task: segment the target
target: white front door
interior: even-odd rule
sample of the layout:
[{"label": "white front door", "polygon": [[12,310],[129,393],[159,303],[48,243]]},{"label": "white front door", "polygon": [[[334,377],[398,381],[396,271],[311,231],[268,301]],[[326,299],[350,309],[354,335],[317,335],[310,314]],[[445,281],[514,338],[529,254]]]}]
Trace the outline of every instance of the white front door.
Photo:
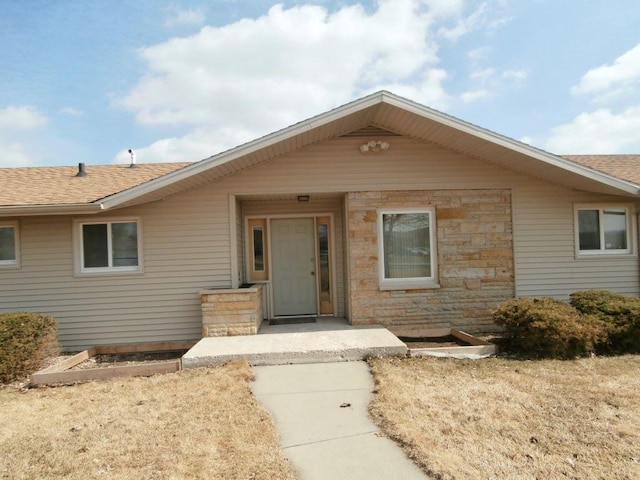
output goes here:
[{"label": "white front door", "polygon": [[276,316],[315,315],[317,310],[315,267],[315,250],[314,221],[311,217],[300,219],[274,219],[271,223],[271,231],[272,265],[273,273],[272,278],[274,305],[274,312]]}]

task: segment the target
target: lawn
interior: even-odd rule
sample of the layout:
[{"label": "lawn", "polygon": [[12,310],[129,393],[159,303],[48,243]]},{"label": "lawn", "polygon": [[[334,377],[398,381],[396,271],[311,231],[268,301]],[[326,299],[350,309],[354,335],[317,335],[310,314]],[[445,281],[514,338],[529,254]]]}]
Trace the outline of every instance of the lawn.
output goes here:
[{"label": "lawn", "polygon": [[280,447],[271,417],[250,393],[249,384],[253,376],[247,363],[233,363],[223,367],[192,370],[146,378],[115,379],[72,386],[34,389],[23,391],[11,386],[0,387],[0,478],[21,479],[200,479],[294,479],[294,474]]},{"label": "lawn", "polygon": [[376,395],[370,407],[370,413],[387,434],[401,443],[410,457],[435,479],[478,480],[487,479],[621,479],[640,479],[640,355],[613,358],[591,358],[572,361],[519,361],[496,358],[478,361],[428,358],[420,359],[372,359],[370,363],[376,379]]}]

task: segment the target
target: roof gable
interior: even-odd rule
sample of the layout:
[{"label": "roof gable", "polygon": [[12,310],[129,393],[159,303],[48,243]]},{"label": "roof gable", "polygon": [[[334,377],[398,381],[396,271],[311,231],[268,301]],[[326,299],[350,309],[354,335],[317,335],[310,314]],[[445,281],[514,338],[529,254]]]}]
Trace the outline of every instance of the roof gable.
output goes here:
[{"label": "roof gable", "polygon": [[[571,188],[603,193],[633,196],[640,196],[640,178],[624,176],[623,168],[613,171],[579,157],[564,158],[527,145],[390,93],[382,91],[357,100],[268,135],[192,164],[139,164],[140,176],[134,180],[123,171],[116,170],[116,166],[89,167],[97,179],[102,168],[118,172],[113,178],[104,177],[104,185],[92,187],[91,192],[83,192],[88,183],[81,183],[91,177],[74,179],[75,172],[56,173],[61,180],[61,190],[76,192],[63,199],[51,192],[43,197],[36,194],[26,205],[61,206],[80,203],[89,204],[95,208],[106,209],[138,204],[160,199],[234,174],[245,169],[323,141],[342,136],[378,134],[383,131],[390,135],[403,135],[434,144],[470,157]],[[16,205],[11,198],[0,196],[0,215],[5,206]],[[128,170],[128,166],[119,166],[123,170]],[[44,167],[55,169],[72,167]]]},{"label": "roof gable", "polygon": [[381,91],[360,99],[261,138],[201,161],[183,169],[105,200],[105,206],[110,207],[153,200],[226,177],[247,168],[292,152],[304,147],[354,132],[375,128],[429,142],[459,153],[534,177],[578,189],[603,193],[635,196],[640,195],[640,185],[536,148],[490,131],[385,91]]}]

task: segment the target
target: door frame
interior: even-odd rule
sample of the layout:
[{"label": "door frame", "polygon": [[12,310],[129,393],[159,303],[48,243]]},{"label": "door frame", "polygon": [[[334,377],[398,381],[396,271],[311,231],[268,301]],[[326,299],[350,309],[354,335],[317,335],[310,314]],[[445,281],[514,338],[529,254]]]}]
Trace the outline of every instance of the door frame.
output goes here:
[{"label": "door frame", "polygon": [[[243,226],[244,259],[245,281],[249,283],[260,283],[265,285],[265,318],[270,319],[277,318],[274,314],[274,302],[272,278],[273,267],[272,262],[272,256],[271,219],[312,219],[314,226],[314,239],[316,266],[316,309],[318,313],[313,316],[328,316],[335,317],[337,313],[337,293],[336,288],[337,282],[335,229],[334,214],[330,212],[306,212],[297,214],[281,214],[249,215],[244,217]],[[320,276],[317,226],[319,218],[329,218],[329,225],[330,277],[330,289],[332,301],[332,313],[321,313]],[[252,221],[259,221],[264,220],[265,253],[267,258],[266,266],[267,272],[266,277],[253,279],[251,269],[253,260],[252,243]]]}]

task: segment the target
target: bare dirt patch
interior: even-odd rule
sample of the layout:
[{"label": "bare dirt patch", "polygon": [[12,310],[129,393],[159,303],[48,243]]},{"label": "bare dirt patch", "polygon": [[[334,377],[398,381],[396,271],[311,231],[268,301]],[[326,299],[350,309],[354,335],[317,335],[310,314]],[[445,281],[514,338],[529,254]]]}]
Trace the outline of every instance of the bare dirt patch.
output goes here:
[{"label": "bare dirt patch", "polygon": [[470,344],[452,335],[446,335],[448,336],[436,337],[398,337],[403,342],[410,348],[437,348],[448,347],[469,346]]},{"label": "bare dirt patch", "polygon": [[26,390],[10,386],[0,387],[0,478],[23,479],[82,479],[93,478],[116,479],[166,478],[195,479],[223,478],[228,479],[294,479],[294,474],[280,447],[271,417],[250,393],[249,383],[254,377],[248,364],[239,362],[216,368],[188,370],[169,375],[161,375],[145,378],[121,378],[72,386]]},{"label": "bare dirt patch", "polygon": [[592,358],[573,361],[518,361],[496,358],[477,361],[429,358],[409,359],[374,359],[370,361],[376,380],[376,395],[370,407],[372,416],[388,435],[400,442],[408,453],[433,479],[572,479],[593,480],[601,478],[627,480],[640,479],[640,355],[613,358]]},{"label": "bare dirt patch", "polygon": [[82,370],[100,368],[106,368],[118,366],[144,365],[150,363],[154,363],[179,359],[187,352],[183,350],[180,351],[137,353],[105,354],[95,355],[68,370]]}]

